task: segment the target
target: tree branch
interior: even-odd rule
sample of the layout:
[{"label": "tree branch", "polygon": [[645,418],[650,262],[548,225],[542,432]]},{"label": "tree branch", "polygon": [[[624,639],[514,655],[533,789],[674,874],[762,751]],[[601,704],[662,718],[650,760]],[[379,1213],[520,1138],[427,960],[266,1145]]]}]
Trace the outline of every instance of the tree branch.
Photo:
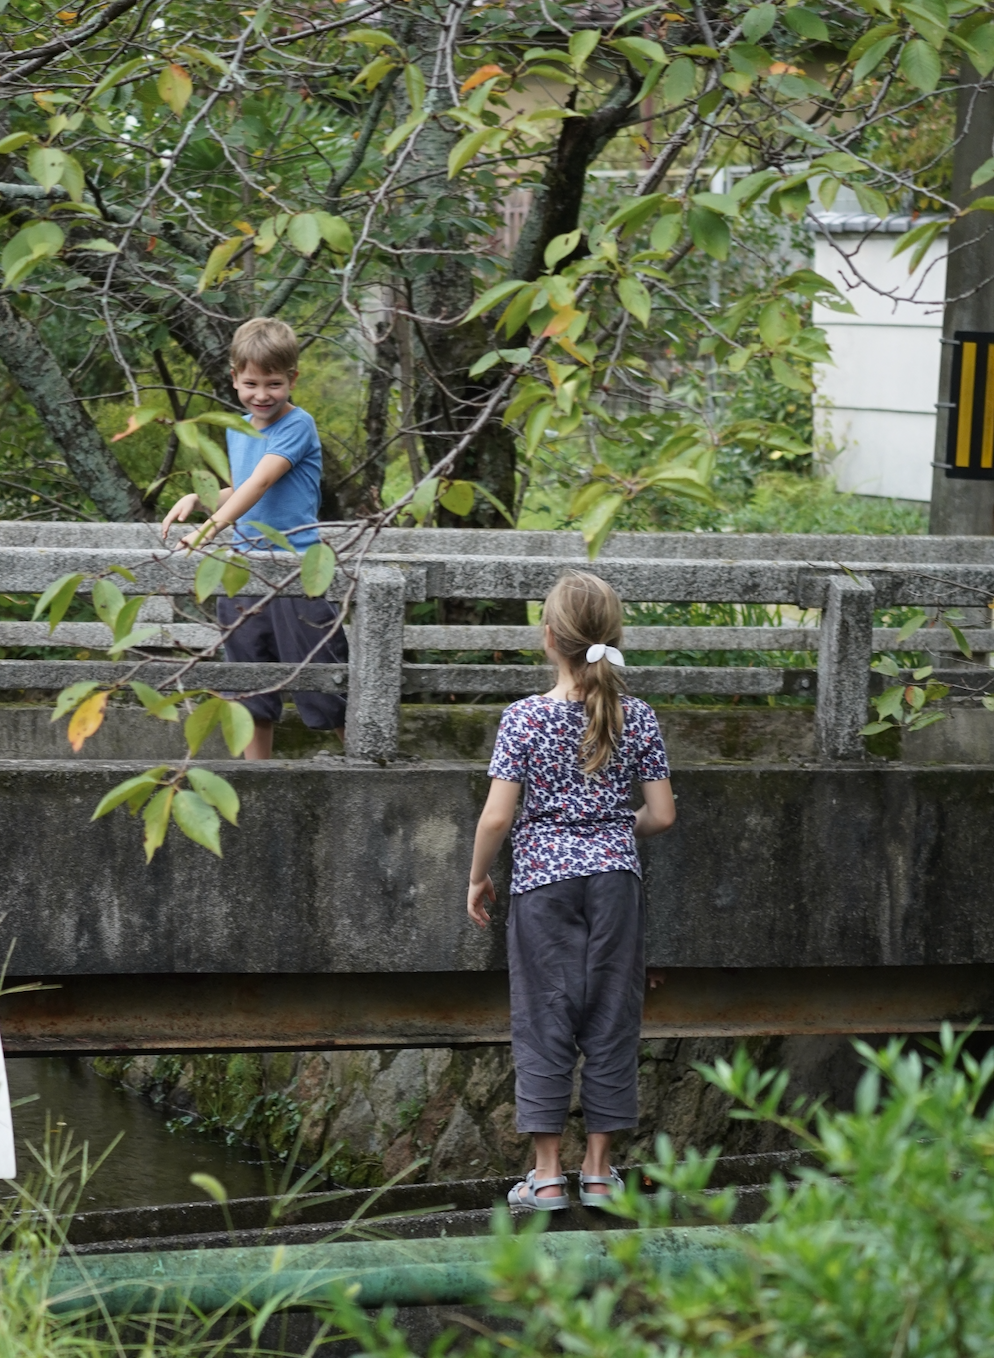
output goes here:
[{"label": "tree branch", "polygon": [[27,58],[6,76],[4,84],[8,84],[25,78],[46,65],[52,60],[73,50],[107,27],[122,14],[135,7],[139,0],[112,0],[91,23],[72,33],[68,32],[26,53],[11,54]]}]

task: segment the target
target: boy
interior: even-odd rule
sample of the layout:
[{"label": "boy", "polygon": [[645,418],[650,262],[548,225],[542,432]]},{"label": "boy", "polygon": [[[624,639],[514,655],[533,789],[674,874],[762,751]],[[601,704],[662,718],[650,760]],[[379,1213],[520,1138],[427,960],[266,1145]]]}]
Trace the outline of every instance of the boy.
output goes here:
[{"label": "boy", "polygon": [[[219,507],[207,518],[206,533],[200,528],[182,538],[181,546],[206,545],[221,527],[235,524],[234,545],[243,551],[272,550],[250,522],[263,523],[286,534],[301,553],[320,539],[315,525],[320,505],[321,447],[313,417],[289,401],[298,375],[298,342],[290,325],[276,319],[256,318],[240,325],[233,338],[230,354],[232,383],[250,422],[262,438],[227,430],[227,446],[233,485],[220,490]],[[326,600],[279,596],[234,630],[224,645],[227,661],[300,663],[338,619],[338,610]],[[283,711],[280,693],[243,699],[255,721],[255,734],[244,755],[247,760],[269,759],[272,753],[274,724]],[[295,705],[307,727],[333,730],[344,739],[345,700],[337,695],[294,692]],[[311,658],[313,663],[347,663],[349,650],[341,628]],[[195,493],[182,497],[162,520],[163,537],[174,521],[185,522],[194,510],[204,507]],[[222,628],[231,626],[246,608],[237,599],[218,598],[217,619]]]}]

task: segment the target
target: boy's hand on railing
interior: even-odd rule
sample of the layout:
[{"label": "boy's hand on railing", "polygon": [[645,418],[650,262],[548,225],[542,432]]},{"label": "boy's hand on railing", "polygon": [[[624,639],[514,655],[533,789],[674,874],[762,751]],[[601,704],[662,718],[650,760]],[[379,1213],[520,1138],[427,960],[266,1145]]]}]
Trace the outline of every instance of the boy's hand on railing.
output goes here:
[{"label": "boy's hand on railing", "polygon": [[200,507],[199,496],[195,493],[189,493],[179,499],[167,513],[162,523],[161,529],[163,538],[167,536],[169,528],[173,522],[185,522],[193,511]]},{"label": "boy's hand on railing", "polygon": [[471,919],[482,928],[485,928],[491,917],[484,905],[484,900],[488,900],[492,904],[496,902],[496,893],[489,873],[481,882],[470,881],[467,898],[467,911]]}]

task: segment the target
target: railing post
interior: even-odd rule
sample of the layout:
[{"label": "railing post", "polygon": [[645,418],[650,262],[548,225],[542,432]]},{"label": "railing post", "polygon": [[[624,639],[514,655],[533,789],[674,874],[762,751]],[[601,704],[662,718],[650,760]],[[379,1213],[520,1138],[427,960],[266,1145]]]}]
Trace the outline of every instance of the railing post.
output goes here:
[{"label": "railing post", "polygon": [[394,567],[370,565],[360,567],[352,618],[345,745],[347,754],[353,758],[382,760],[396,757],[398,746],[403,649],[405,591],[405,573]]},{"label": "railing post", "polygon": [[874,601],[874,589],[869,583],[844,575],[830,576],[821,622],[818,661],[818,681],[816,719],[816,736],[819,752],[825,759],[854,759],[863,757],[865,748],[860,731],[867,721]]}]

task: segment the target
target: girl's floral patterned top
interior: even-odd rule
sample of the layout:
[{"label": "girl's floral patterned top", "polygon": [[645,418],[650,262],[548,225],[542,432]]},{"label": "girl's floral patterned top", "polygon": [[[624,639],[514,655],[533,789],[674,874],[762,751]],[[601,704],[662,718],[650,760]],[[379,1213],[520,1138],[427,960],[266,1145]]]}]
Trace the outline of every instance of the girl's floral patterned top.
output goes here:
[{"label": "girl's floral patterned top", "polygon": [[584,774],[577,755],[587,722],[583,703],[534,695],[509,705],[502,717],[488,774],[493,778],[525,784],[522,810],[512,830],[513,863],[511,892],[516,895],[552,882],[614,870],[642,873],[634,836],[635,813],[631,806],[632,783],[668,779],[670,772],[663,740],[654,711],[643,700],[623,694],[624,725],[618,748],[609,763],[592,775]]}]

